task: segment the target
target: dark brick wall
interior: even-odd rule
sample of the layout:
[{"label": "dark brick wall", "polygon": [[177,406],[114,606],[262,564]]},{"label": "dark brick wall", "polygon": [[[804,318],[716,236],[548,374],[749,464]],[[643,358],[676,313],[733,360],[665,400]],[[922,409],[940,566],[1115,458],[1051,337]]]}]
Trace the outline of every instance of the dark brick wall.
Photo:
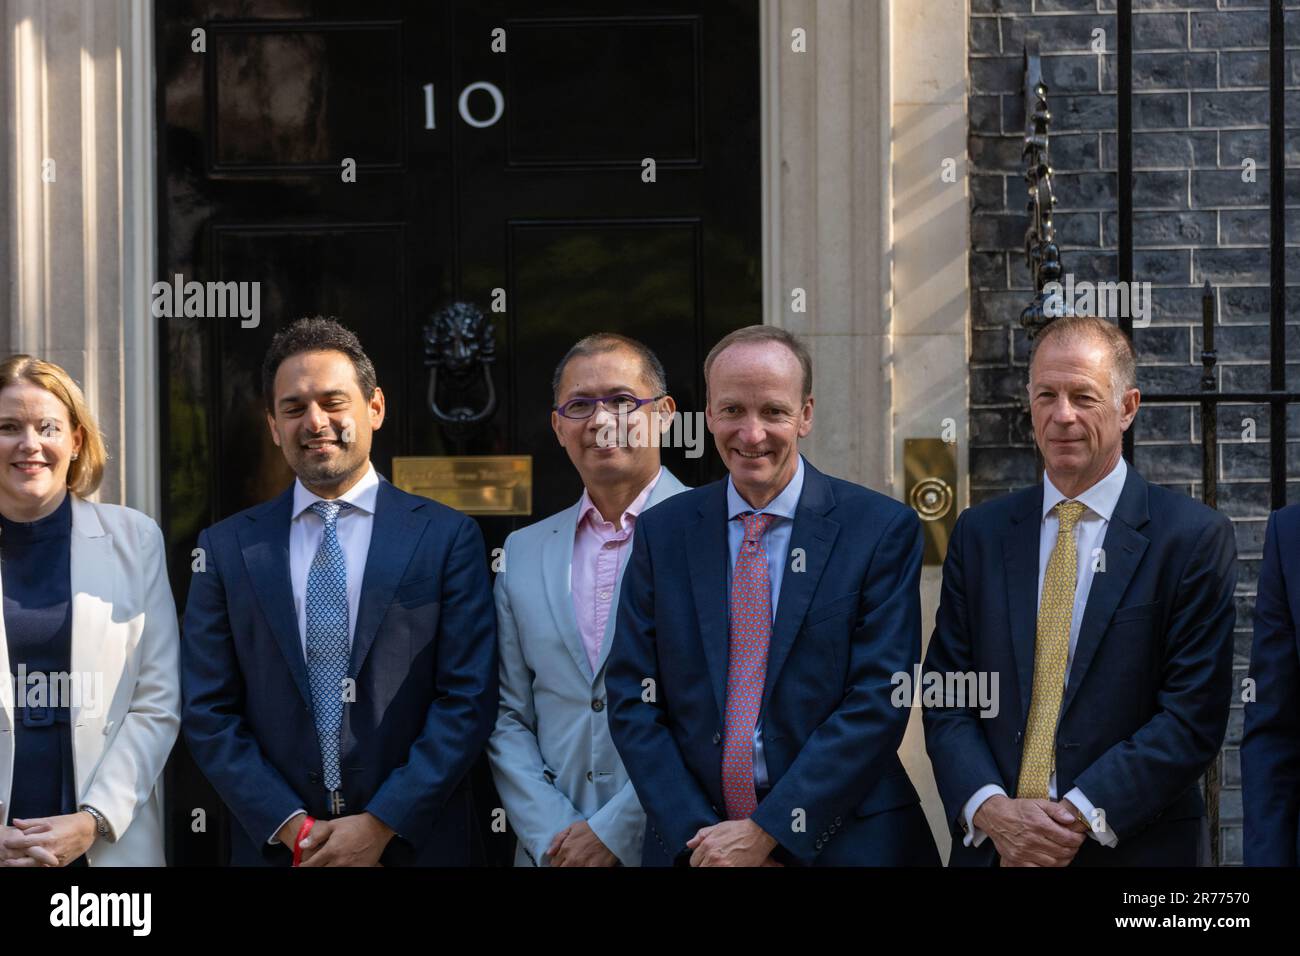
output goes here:
[{"label": "dark brick wall", "polygon": [[[1265,5],[1239,0],[1134,0],[1134,278],[1154,283],[1151,326],[1134,332],[1140,358],[1139,383],[1145,392],[1194,390],[1199,380],[1201,285],[1208,277],[1217,296],[1220,388],[1267,388],[1268,356],[1268,14]],[[1026,193],[1021,156],[1023,139],[1022,46],[1026,35],[1039,36],[1053,122],[1050,142],[1058,203],[1057,225],[1066,271],[1092,282],[1117,278],[1117,121],[1114,0],[971,0],[969,132],[972,204],[970,406],[971,424],[969,460],[972,504],[1035,481],[1035,457],[1024,403],[1028,342],[1017,321],[1032,288],[1023,253]],[[1251,616],[1268,505],[1268,409],[1235,404],[1219,409],[1219,507],[1234,520],[1241,559],[1235,660],[1238,682],[1221,763],[1221,857],[1225,865],[1242,862],[1239,746],[1243,719],[1238,686],[1249,662]],[[1135,464],[1148,479],[1200,498],[1200,413],[1195,407],[1146,405],[1137,416]],[[1288,294],[1287,360],[1289,385],[1300,383],[1300,293]],[[1287,46],[1300,46],[1300,2],[1287,4]],[[1287,90],[1300,89],[1300,51],[1287,52]],[[1300,159],[1300,132],[1287,133],[1287,166]],[[1300,476],[1300,443],[1288,444],[1288,476]],[[1288,249],[1288,280],[1300,279],[1300,250]],[[1091,52],[1093,29],[1105,29],[1107,55]],[[1242,182],[1242,159],[1257,161],[1256,182]],[[1288,438],[1300,439],[1300,408],[1289,415]],[[1288,117],[1300,117],[1300,92],[1287,94]],[[1300,214],[1288,221],[1288,247],[1300,238]],[[1244,419],[1255,421],[1255,442],[1243,441]],[[1300,480],[1288,483],[1289,501],[1300,501]],[[1288,196],[1300,197],[1300,180],[1288,177]]]}]

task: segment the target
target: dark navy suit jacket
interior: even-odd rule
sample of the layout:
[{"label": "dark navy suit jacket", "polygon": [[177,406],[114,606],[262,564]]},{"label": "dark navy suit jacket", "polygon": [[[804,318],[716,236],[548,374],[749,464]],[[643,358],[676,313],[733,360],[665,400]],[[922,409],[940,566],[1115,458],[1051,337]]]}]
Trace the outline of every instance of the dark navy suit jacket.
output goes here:
[{"label": "dark navy suit jacket", "polygon": [[[494,611],[481,532],[473,520],[438,503],[400,491],[381,476],[348,673],[355,682],[355,701],[345,704],[341,730],[342,789],[347,813],[368,811],[397,831],[380,861],[386,865],[464,865],[479,862],[481,851],[466,774],[484,747],[496,714],[498,671]],[[320,752],[311,709],[312,696],[291,591],[288,555],[293,486],[275,499],[223,520],[201,534],[197,544],[206,552],[206,570],[192,574],[182,638],[183,733],[193,757],[239,822],[232,830],[232,862],[238,865],[290,865],[289,850],[266,841],[296,808],[329,819]]]},{"label": "dark navy suit jacket", "polygon": [[[1072,862],[1083,865],[1195,865],[1200,818],[1205,810],[1197,781],[1217,755],[1226,730],[1231,689],[1236,551],[1231,521],[1197,501],[1146,482],[1131,466],[1103,542],[1105,569],[1094,573],[1059,718],[1055,753],[1058,799],[1077,786],[1101,812],[1120,842],[1108,849],[1089,837]],[[959,517],[947,551],[939,609],[925,664],[926,673],[997,672],[1001,705],[996,716],[981,717],[977,708],[926,707],[926,743],[953,836],[952,865],[995,865],[999,860],[990,837],[979,848],[963,846],[962,810],[978,788],[993,782],[1015,797],[1033,682],[1043,488],[1041,484],[968,509]]]},{"label": "dark navy suit jacket", "polygon": [[1300,506],[1290,506],[1271,514],[1267,527],[1255,609],[1254,636],[1249,675],[1255,681],[1254,700],[1246,702],[1244,732],[1241,748],[1244,816],[1244,853],[1246,865],[1296,866],[1300,855],[1300,659],[1295,622],[1300,605]]},{"label": "dark navy suit jacket", "polygon": [[[771,639],[760,716],[770,788],[752,819],[779,843],[776,858],[787,863],[834,865],[937,864],[939,860],[914,788],[896,753],[905,731],[910,709],[890,703],[895,672],[911,673],[920,656],[919,577],[923,548],[919,520],[912,510],[882,495],[825,475],[806,462],[804,485],[796,513]],[[648,817],[642,865],[681,865],[690,858],[685,844],[699,829],[722,821],[721,766],[729,635],[729,568],[726,480],[671,497],[639,517],[624,580],[606,679],[611,734]]]}]

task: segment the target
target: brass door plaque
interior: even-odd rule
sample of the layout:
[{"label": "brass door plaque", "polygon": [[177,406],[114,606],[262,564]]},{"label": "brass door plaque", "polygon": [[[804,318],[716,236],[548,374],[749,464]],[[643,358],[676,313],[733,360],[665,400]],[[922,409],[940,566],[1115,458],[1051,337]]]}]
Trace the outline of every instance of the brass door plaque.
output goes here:
[{"label": "brass door plaque", "polygon": [[532,484],[532,458],[528,455],[472,456],[394,457],[392,484],[408,492],[430,498],[469,515],[492,516],[526,516],[531,514]]},{"label": "brass door plaque", "polygon": [[956,445],[939,439],[904,439],[904,501],[914,509],[922,520],[924,547],[923,564],[928,565],[942,564],[946,554],[947,545],[957,517],[956,486]]}]

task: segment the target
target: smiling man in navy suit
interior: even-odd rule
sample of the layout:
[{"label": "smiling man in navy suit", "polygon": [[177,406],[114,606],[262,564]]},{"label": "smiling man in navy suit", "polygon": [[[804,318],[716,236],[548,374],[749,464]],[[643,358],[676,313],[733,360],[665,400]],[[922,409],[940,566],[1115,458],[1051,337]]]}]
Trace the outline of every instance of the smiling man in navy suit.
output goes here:
[{"label": "smiling man in navy suit", "polygon": [[1137,414],[1140,398],[1131,343],[1117,327],[1097,317],[1058,318],[1039,335],[1031,360],[1028,389],[1035,437],[1046,466],[1041,484],[970,508],[959,517],[948,546],[936,624],[925,662],[925,683],[959,687],[961,675],[998,675],[1001,700],[986,711],[956,695],[925,712],[926,743],[953,836],[952,865],[1196,865],[1203,804],[1197,783],[1222,744],[1228,718],[1236,569],[1234,533],[1229,519],[1184,495],[1148,483],[1121,458],[1122,436]]},{"label": "smiling man in navy suit", "polygon": [[475,521],[438,503],[400,491],[377,474],[369,460],[372,432],[382,426],[386,405],[372,365],[354,334],[331,319],[302,319],[275,336],[263,366],[270,432],[298,479],[277,498],[219,522],[198,537],[207,564],[191,581],[182,639],[183,733],[196,762],[233,812],[232,863],[288,866],[297,855],[304,866],[467,865],[482,857],[466,774],[484,747],[496,714],[498,680],[495,619],[482,538]]},{"label": "smiling man in navy suit", "polygon": [[670,498],[641,516],[626,571],[606,678],[611,733],[648,818],[641,865],[753,866],[762,865],[937,865],[938,856],[914,788],[897,755],[910,711],[891,702],[893,674],[910,674],[920,658],[919,576],[923,549],[919,520],[911,509],[862,487],[824,475],[799,455],[797,442],[812,431],[812,365],[805,347],[786,330],[754,325],[724,337],[706,358],[707,422],[730,477]]}]

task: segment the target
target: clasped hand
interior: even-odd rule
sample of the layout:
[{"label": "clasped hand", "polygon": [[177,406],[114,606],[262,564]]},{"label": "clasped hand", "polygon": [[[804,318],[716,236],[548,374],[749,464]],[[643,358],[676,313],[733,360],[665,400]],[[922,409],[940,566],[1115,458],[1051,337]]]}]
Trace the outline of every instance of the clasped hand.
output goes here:
[{"label": "clasped hand", "polygon": [[1089,829],[1076,808],[1067,800],[1056,802],[1045,799],[1018,799],[997,795],[986,800],[976,812],[973,824],[991,837],[1004,866],[1064,867],[1071,862],[1086,839]]},{"label": "clasped hand", "polygon": [[[308,836],[301,841],[301,867],[375,867],[395,832],[371,813],[363,812],[330,820],[316,819]],[[281,843],[291,850],[306,814],[298,814],[284,825],[278,835]]]},{"label": "clasped hand", "polygon": [[690,861],[691,866],[723,867],[774,866],[783,865],[771,858],[771,853],[778,843],[751,819],[724,821],[714,825],[702,828],[685,845],[693,851]]},{"label": "clasped hand", "polygon": [[[87,813],[79,811],[74,813],[31,819],[14,819],[11,826],[0,825],[0,865],[8,867],[64,867],[85,853],[94,842],[96,835],[96,821]],[[0,804],[0,819],[3,819],[3,804]]]}]

